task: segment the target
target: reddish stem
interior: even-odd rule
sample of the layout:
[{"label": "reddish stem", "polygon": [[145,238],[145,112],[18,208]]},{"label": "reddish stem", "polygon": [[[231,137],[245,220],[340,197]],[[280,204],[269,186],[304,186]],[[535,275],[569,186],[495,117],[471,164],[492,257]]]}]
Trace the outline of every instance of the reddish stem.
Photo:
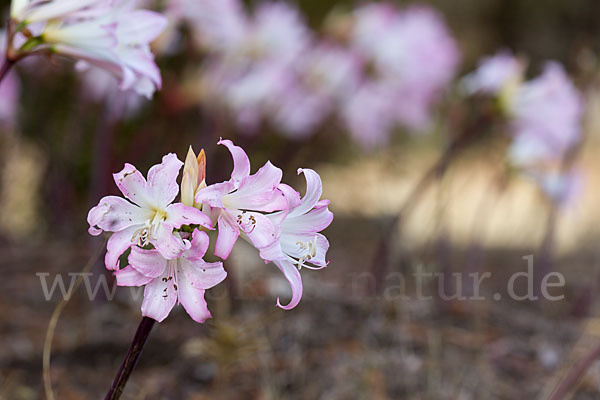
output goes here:
[{"label": "reddish stem", "polygon": [[4,78],[7,74],[8,72],[15,63],[15,61],[10,60],[7,58],[6,58],[0,67],[0,84]]},{"label": "reddish stem", "polygon": [[141,321],[123,362],[104,400],[118,400],[120,397],[131,374],[137,363],[146,341],[155,322],[155,320],[144,316]]}]

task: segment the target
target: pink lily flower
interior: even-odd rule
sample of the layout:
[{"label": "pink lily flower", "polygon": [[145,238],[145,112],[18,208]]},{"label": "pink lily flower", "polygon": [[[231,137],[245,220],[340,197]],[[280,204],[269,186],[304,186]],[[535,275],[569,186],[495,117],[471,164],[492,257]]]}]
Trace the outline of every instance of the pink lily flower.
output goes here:
[{"label": "pink lily flower", "polygon": [[217,219],[218,229],[218,235],[216,243],[215,254],[223,259],[228,257],[235,243],[240,235],[249,240],[255,247],[260,248],[271,244],[276,238],[278,233],[275,225],[264,215],[259,212],[271,212],[286,209],[287,203],[282,193],[278,189],[282,176],[282,171],[268,162],[254,174],[250,176],[250,163],[248,157],[242,148],[233,144],[230,140],[221,140],[217,143],[226,146],[232,155],[234,165],[231,180],[211,185],[198,191],[195,197],[196,203],[210,206],[213,219]]},{"label": "pink lily flower", "polygon": [[[11,18],[18,24],[28,29],[35,23],[36,36],[28,40],[34,47],[23,51],[24,55],[37,52],[48,52],[62,54],[109,71],[119,79],[121,90],[133,89],[139,94],[150,98],[156,89],[161,87],[161,77],[149,45],[166,27],[167,19],[158,13],[134,8],[135,2],[131,0],[62,0],[40,1],[17,0],[13,4]],[[23,41],[23,35],[19,34],[20,40]]]},{"label": "pink lily flower", "polygon": [[514,139],[509,152],[509,158],[516,166],[527,166],[559,159],[581,140],[584,105],[583,97],[570,79],[561,65],[555,62],[548,62],[540,76],[519,86],[515,93],[513,101],[509,105],[509,111],[512,122],[512,131]]},{"label": "pink lily flower", "polygon": [[24,22],[28,24],[42,22],[70,17],[79,17],[85,14],[89,15],[91,12],[95,12],[102,9],[108,9],[114,0],[51,0],[47,1],[33,0],[12,0],[10,12],[11,18],[19,22]]},{"label": "pink lily flower", "polygon": [[381,80],[381,84],[393,92],[392,102],[394,106],[393,122],[413,130],[424,130],[430,125],[432,118],[432,108],[440,99],[443,92],[455,75],[460,57],[460,53],[456,42],[450,33],[441,15],[431,8],[423,6],[410,7],[401,11],[391,3],[381,2],[374,2],[358,8],[354,13],[355,22],[352,34],[352,42],[354,47],[372,61],[377,77]]},{"label": "pink lily flower", "polygon": [[388,143],[394,126],[394,110],[395,104],[393,100],[395,97],[394,92],[390,87],[379,81],[365,81],[353,95],[348,97],[341,107],[341,116],[344,123],[355,141],[365,150],[372,150]]},{"label": "pink lily flower", "polygon": [[106,118],[110,121],[115,121],[126,120],[136,115],[143,107],[145,103],[144,97],[134,91],[121,92],[119,85],[112,74],[103,69],[97,68],[86,68],[79,76],[81,84],[80,87],[80,94],[84,100],[94,103],[101,104],[105,107],[105,112]]},{"label": "pink lily flower", "polygon": [[300,202],[298,193],[285,185],[281,186],[289,205],[288,210],[268,215],[275,225],[280,225],[280,234],[275,242],[260,249],[260,255],[264,260],[274,262],[283,273],[290,284],[292,289],[292,298],[289,304],[284,306],[277,298],[277,306],[287,310],[294,308],[302,298],[302,283],[299,270],[303,267],[314,269],[320,269],[327,266],[326,255],[329,245],[327,238],[319,232],[328,227],[333,220],[333,214],[328,208],[329,200],[320,200],[322,193],[322,183],[318,173],[311,169],[299,169],[298,174],[303,173],[307,182],[307,191]]},{"label": "pink lily flower", "polygon": [[212,223],[209,217],[197,209],[180,203],[172,204],[179,191],[176,179],[183,164],[175,154],[168,154],[162,158],[162,163],[154,166],[148,171],[148,181],[132,164],[126,164],[122,171],[113,175],[115,182],[126,199],[115,196],[106,196],[88,213],[89,233],[98,236],[102,231],[115,232],[108,241],[105,262],[108,270],[117,270],[119,266],[119,258],[127,249],[136,245],[143,246],[151,244],[167,259],[177,258],[186,247],[182,241],[173,234],[173,230],[185,225],[197,224],[212,230]]},{"label": "pink lily flower", "polygon": [[196,42],[203,48],[212,51],[235,53],[248,35],[250,24],[250,20],[242,3],[238,0],[204,0],[200,2],[196,0],[169,0],[167,7],[167,13],[172,19],[182,21],[189,27]]},{"label": "pink lily flower", "polygon": [[[0,84],[0,129],[13,126],[16,120],[18,105],[18,101],[20,90],[20,83],[14,71],[10,71],[5,78]],[[4,31],[0,30],[0,56],[5,54],[6,35]]]},{"label": "pink lily flower", "polygon": [[129,265],[125,268],[115,272],[118,286],[139,286],[146,285],[141,309],[143,316],[149,317],[161,322],[165,319],[176,304],[181,304],[193,320],[200,323],[211,317],[204,296],[206,290],[215,286],[224,280],[227,274],[221,262],[207,263],[203,259],[209,245],[208,235],[204,232],[195,229],[192,235],[191,243],[187,240],[186,250],[182,252],[178,258],[166,260],[158,250],[145,250],[138,247],[133,247],[129,259]]},{"label": "pink lily flower", "polygon": [[516,89],[520,85],[524,75],[525,63],[508,51],[502,51],[494,55],[482,58],[478,65],[477,69],[462,79],[462,86],[468,94],[483,93],[494,95],[499,94],[508,87],[512,86]]}]

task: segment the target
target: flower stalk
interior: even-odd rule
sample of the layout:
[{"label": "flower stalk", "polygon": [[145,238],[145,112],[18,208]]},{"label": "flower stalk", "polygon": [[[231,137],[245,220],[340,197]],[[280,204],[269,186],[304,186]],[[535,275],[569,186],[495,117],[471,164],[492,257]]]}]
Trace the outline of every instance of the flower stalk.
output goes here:
[{"label": "flower stalk", "polygon": [[147,317],[143,317],[138,327],[134,337],[126,355],[114,380],[104,400],[115,400],[119,399],[127,383],[130,376],[138,361],[146,341],[155,323],[154,319]]},{"label": "flower stalk", "polygon": [[6,58],[0,67],[0,84],[9,71],[14,64],[15,62]]}]

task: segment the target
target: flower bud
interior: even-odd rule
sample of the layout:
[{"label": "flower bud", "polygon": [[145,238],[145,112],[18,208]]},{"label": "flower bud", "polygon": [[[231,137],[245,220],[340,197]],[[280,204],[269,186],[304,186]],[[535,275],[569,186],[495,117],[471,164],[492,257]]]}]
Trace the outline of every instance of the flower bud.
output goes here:
[{"label": "flower bud", "polygon": [[183,175],[181,185],[181,202],[185,205],[190,206],[194,206],[195,204],[194,198],[197,191],[202,188],[206,187],[205,178],[205,171],[206,159],[204,150],[202,149],[197,158],[196,156],[191,146],[190,145],[186,158],[183,171]]}]

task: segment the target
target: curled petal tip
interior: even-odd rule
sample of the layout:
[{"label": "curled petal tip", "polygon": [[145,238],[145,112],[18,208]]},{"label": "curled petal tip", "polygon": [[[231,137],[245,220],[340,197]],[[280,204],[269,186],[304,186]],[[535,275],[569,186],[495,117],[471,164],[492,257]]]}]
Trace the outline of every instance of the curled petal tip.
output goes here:
[{"label": "curled petal tip", "polygon": [[104,231],[101,229],[97,228],[93,226],[92,226],[88,228],[88,233],[93,236],[97,236],[101,234]]},{"label": "curled petal tip", "polygon": [[277,299],[276,306],[282,309],[287,311],[292,309],[296,307],[297,304],[292,304],[291,300],[290,303],[287,305],[282,305],[280,301],[279,296]]}]

